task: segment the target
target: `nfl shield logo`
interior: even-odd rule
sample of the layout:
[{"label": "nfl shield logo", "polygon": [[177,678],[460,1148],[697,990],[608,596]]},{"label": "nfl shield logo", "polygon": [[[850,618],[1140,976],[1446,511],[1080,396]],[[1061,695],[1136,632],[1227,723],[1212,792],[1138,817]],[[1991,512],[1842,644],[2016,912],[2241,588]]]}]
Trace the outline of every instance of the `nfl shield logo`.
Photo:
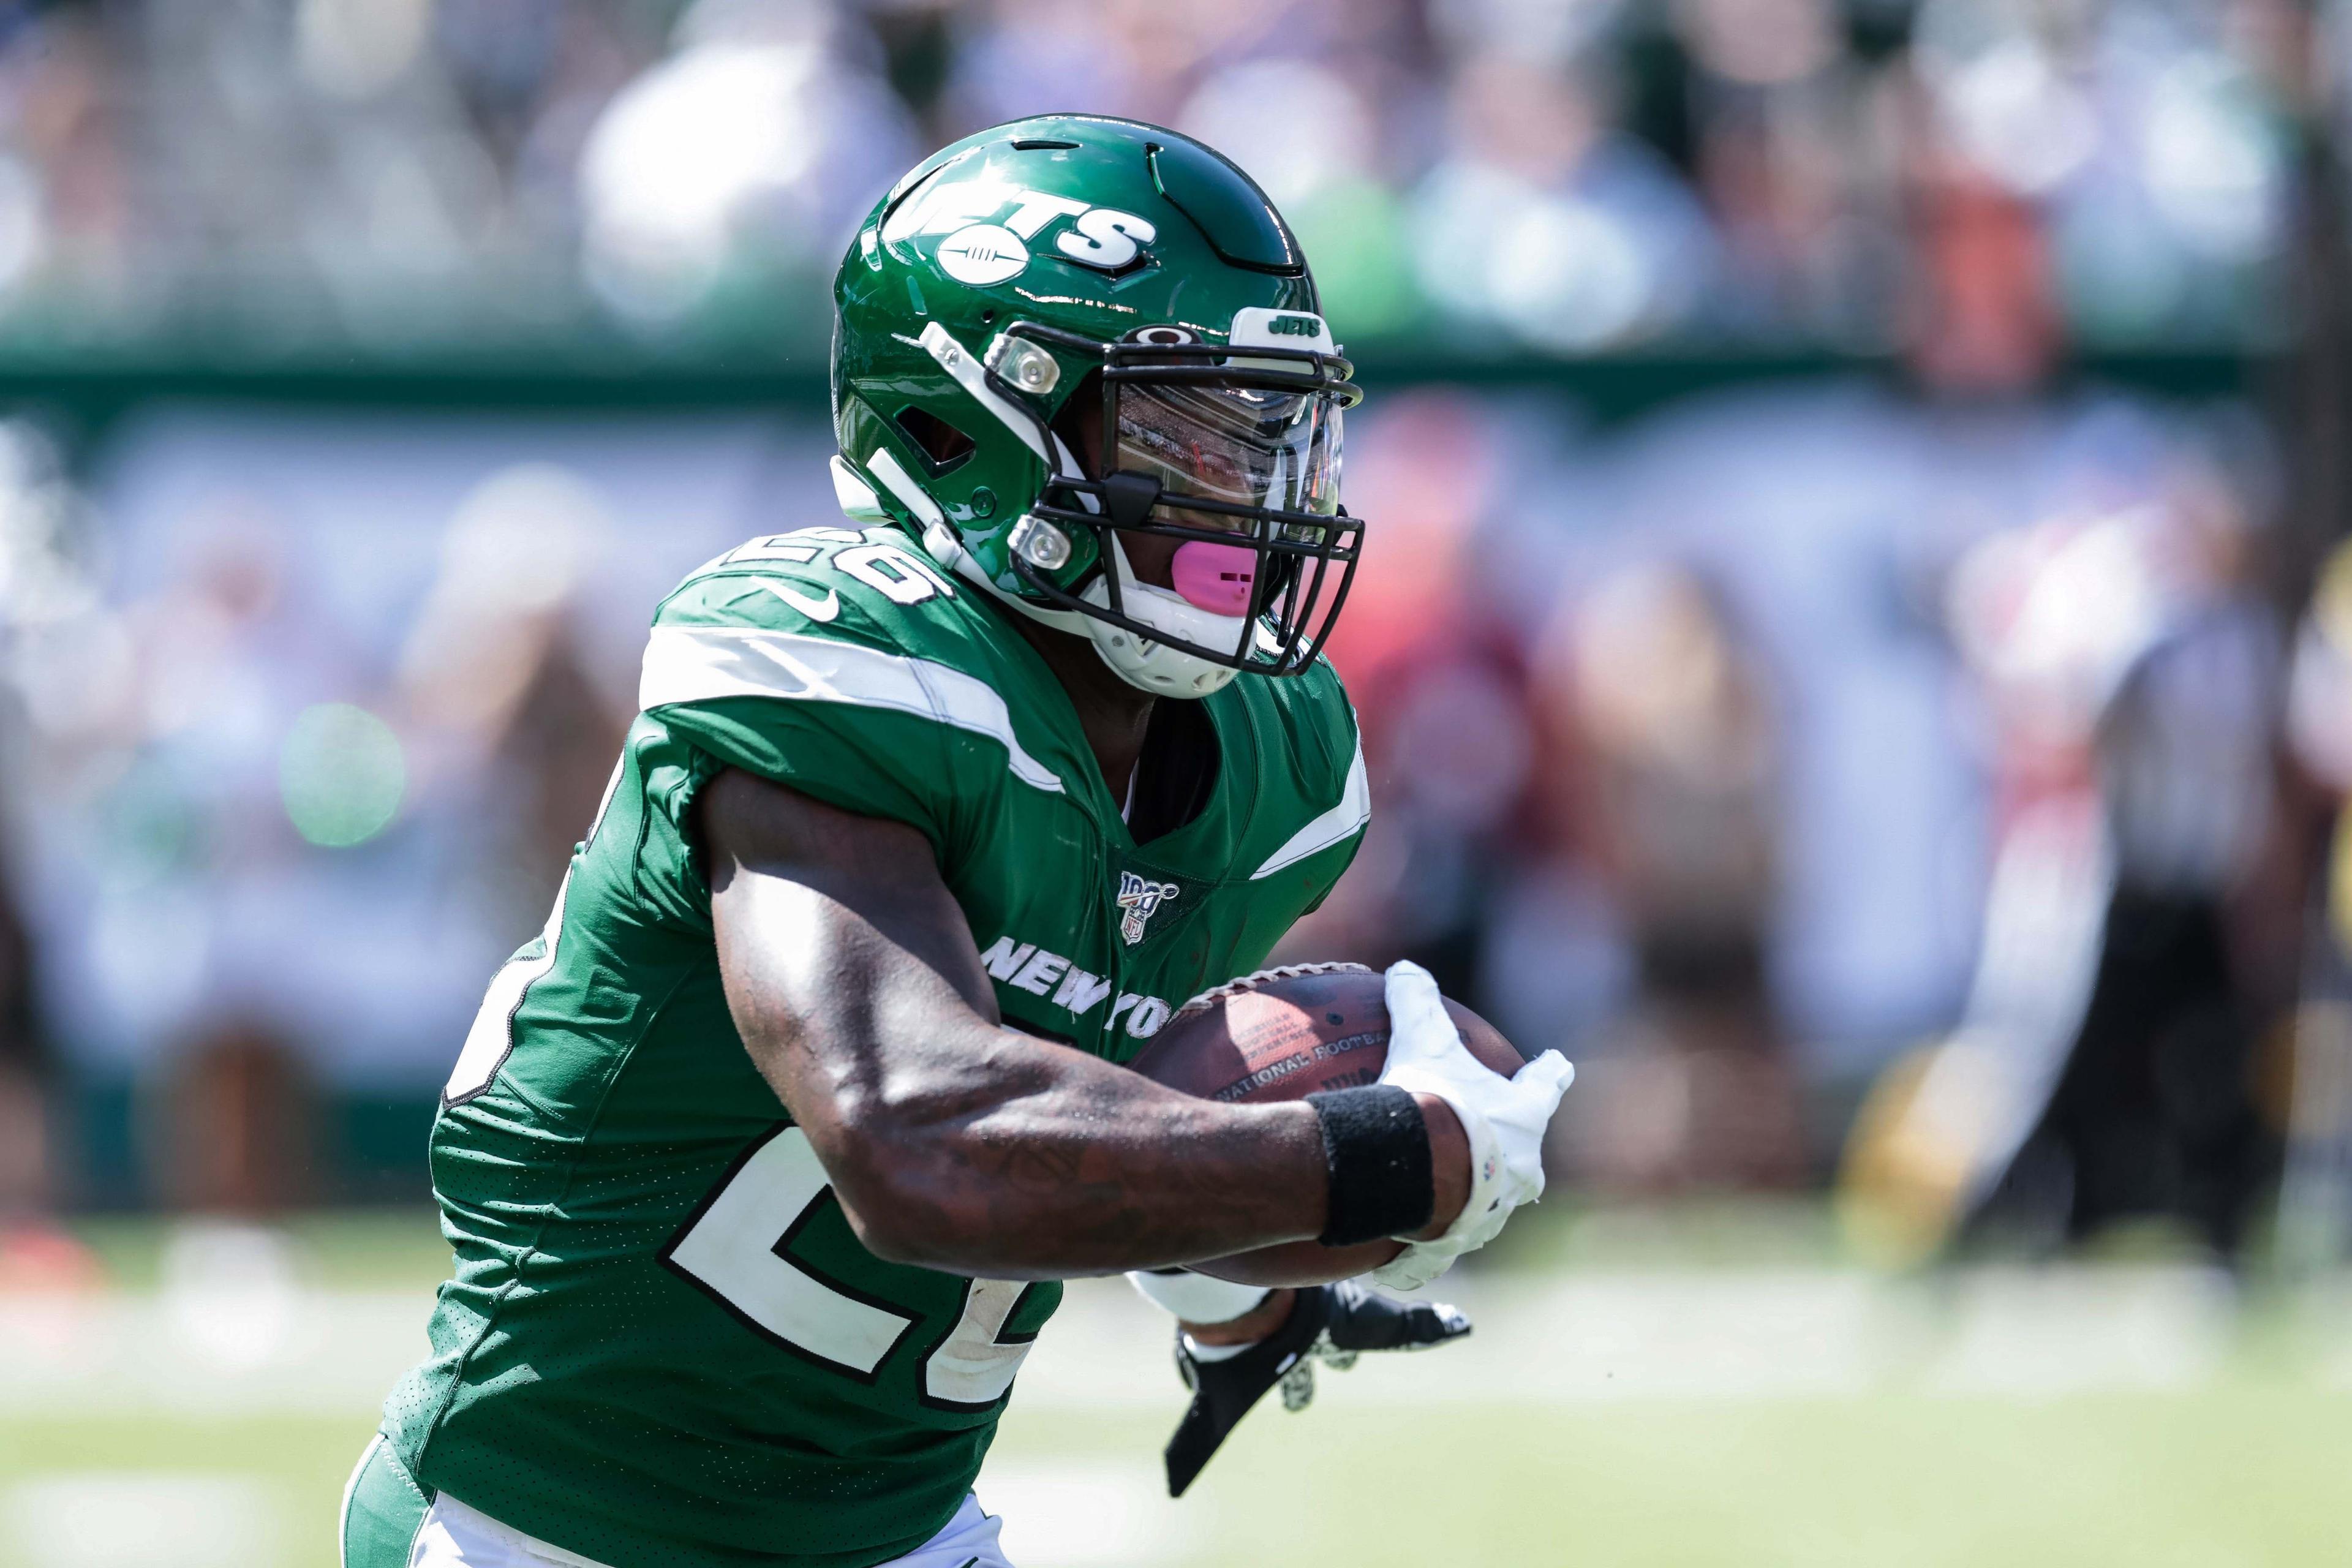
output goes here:
[{"label": "nfl shield logo", "polygon": [[1177,899],[1179,889],[1175,884],[1151,881],[1131,871],[1122,871],[1116,902],[1124,912],[1120,929],[1125,943],[1133,946],[1144,938],[1147,922],[1160,907]]}]

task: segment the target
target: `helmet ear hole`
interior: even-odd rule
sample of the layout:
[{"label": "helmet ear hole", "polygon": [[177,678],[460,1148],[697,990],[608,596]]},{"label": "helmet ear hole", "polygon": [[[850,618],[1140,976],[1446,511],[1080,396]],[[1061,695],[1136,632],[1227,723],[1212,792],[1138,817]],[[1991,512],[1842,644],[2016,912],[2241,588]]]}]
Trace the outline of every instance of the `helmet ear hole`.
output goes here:
[{"label": "helmet ear hole", "polygon": [[1103,447],[1103,378],[1099,369],[1088,371],[1067,395],[1051,423],[1051,428],[1069,448],[1086,477],[1098,479]]},{"label": "helmet ear hole", "polygon": [[940,475],[960,466],[976,448],[971,437],[950,423],[920,407],[909,405],[896,415],[893,422],[922,453],[933,475]]}]

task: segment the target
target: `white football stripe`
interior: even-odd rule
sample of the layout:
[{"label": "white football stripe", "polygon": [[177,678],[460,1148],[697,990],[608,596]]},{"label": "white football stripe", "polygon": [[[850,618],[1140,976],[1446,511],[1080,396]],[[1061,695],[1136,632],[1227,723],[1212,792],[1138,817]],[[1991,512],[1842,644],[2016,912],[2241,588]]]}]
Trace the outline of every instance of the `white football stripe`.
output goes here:
[{"label": "white football stripe", "polygon": [[1021,746],[1003,699],[982,680],[947,666],[819,637],[741,627],[660,626],[651,634],[643,667],[639,704],[646,712],[674,704],[742,697],[836,703],[901,711],[990,737],[1006,747],[1009,770],[1023,783],[1050,793],[1066,793],[1062,779]]},{"label": "white football stripe", "polygon": [[1323,849],[1339,844],[1361,830],[1370,818],[1370,801],[1367,772],[1360,733],[1339,804],[1309,821],[1252,874],[1252,880],[1263,879]]}]

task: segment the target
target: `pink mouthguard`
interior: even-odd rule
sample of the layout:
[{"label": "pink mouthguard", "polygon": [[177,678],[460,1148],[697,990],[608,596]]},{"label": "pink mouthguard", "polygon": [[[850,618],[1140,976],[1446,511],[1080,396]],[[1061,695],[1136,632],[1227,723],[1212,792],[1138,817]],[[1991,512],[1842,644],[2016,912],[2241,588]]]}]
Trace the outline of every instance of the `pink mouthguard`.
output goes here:
[{"label": "pink mouthguard", "polygon": [[1248,548],[1194,541],[1179,545],[1172,557],[1172,586],[1182,598],[1198,608],[1221,616],[1238,616],[1247,613],[1254,585],[1257,552]]}]

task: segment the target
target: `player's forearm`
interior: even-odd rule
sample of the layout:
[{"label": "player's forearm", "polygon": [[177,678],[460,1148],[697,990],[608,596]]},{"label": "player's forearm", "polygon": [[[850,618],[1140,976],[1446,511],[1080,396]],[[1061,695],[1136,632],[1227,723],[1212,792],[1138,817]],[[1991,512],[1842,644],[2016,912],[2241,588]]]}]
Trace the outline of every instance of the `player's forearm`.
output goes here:
[{"label": "player's forearm", "polygon": [[[1328,1215],[1329,1172],[1318,1115],[1304,1103],[1236,1107],[1184,1095],[1087,1054],[999,1027],[995,996],[962,911],[941,880],[929,842],[910,827],[828,808],[777,786],[728,772],[703,795],[713,930],[730,1012],[753,1061],[811,1142],[862,1241],[881,1257],[987,1277],[1067,1277],[1218,1258],[1323,1235]],[[1449,1223],[1466,1191],[1467,1145],[1448,1110],[1422,1096],[1438,1177],[1433,1224]]]},{"label": "player's forearm", "polygon": [[1185,1262],[1319,1235],[1325,1222],[1328,1176],[1318,1121],[1307,1106],[1233,1107],[1181,1094],[1089,1055],[997,1026],[993,994],[960,910],[940,883],[927,843],[909,829],[835,812],[730,773],[710,793],[714,928],[730,1011],[754,1062],[813,1143],[860,1239],[881,1257],[979,1275],[1060,1277]]},{"label": "player's forearm", "polygon": [[1174,1093],[1107,1063],[1001,1031],[992,1042],[941,1074],[910,1076],[863,1100],[835,1098],[830,1109],[848,1110],[836,1125],[812,1133],[860,1238],[879,1255],[924,1266],[998,1278],[1065,1277],[1180,1263],[1317,1236],[1325,1225],[1328,1177],[1318,1121],[1308,1106],[1230,1107]]}]

